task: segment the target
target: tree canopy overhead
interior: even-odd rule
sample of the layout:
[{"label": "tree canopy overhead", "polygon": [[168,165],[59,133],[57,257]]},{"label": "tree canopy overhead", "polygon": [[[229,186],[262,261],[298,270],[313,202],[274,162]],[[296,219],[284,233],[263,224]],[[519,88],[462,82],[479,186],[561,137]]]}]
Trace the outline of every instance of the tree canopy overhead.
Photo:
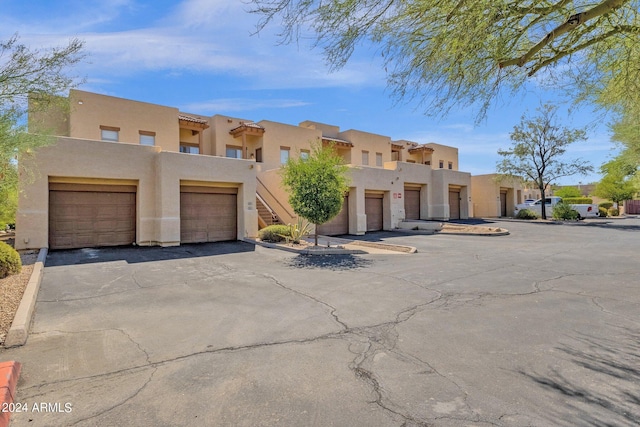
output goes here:
[{"label": "tree canopy overhead", "polygon": [[560,79],[574,99],[587,99],[598,102],[607,107],[637,105],[640,98],[640,71],[637,65],[640,61],[640,0],[601,0],[596,2],[581,0],[459,0],[451,2],[436,0],[251,0],[254,6],[252,11],[261,15],[258,30],[274,21],[282,24],[281,41],[288,44],[311,31],[318,47],[323,47],[328,65],[334,69],[342,67],[349,59],[357,46],[364,41],[373,42],[383,55],[390,85],[396,97],[421,101],[429,112],[446,113],[451,106],[461,103],[478,105],[481,118],[501,90],[518,91],[529,77],[537,75],[539,79]]}]

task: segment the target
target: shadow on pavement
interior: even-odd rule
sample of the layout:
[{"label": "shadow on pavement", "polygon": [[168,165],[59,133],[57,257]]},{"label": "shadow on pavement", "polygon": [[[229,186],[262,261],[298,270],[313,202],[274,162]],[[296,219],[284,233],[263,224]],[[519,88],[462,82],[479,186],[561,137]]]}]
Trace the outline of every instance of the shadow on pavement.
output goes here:
[{"label": "shadow on pavement", "polygon": [[239,241],[233,242],[224,242],[189,244],[172,247],[150,247],[128,246],[92,248],[65,250],[56,250],[49,252],[46,261],[46,267],[119,261],[125,261],[130,264],[134,263],[202,257],[255,251],[255,245]]},{"label": "shadow on pavement", "polygon": [[570,369],[566,375],[554,368],[544,375],[520,371],[520,373],[545,389],[557,395],[565,404],[559,407],[557,412],[549,415],[554,424],[570,426],[579,425],[606,426],[621,425],[640,425],[640,333],[621,327],[617,327],[621,339],[612,340],[584,335],[577,337],[575,345],[563,345],[557,349],[566,354],[578,369]]},{"label": "shadow on pavement", "polygon": [[302,269],[325,269],[334,271],[349,270],[359,268],[365,268],[370,266],[373,262],[370,260],[360,258],[353,255],[298,255],[298,256],[286,262],[285,265],[295,268]]}]

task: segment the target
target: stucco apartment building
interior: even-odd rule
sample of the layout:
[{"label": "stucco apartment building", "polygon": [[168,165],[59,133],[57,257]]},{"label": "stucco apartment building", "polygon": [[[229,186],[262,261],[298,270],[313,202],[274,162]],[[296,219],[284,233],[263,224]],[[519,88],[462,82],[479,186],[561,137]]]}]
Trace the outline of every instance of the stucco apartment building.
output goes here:
[{"label": "stucco apartment building", "polygon": [[211,117],[183,112],[175,108],[117,98],[73,89],[69,94],[70,108],[68,114],[57,111],[30,118],[31,131],[43,125],[58,135],[54,144],[37,150],[34,156],[23,160],[30,163],[35,173],[32,179],[22,181],[16,228],[16,247],[20,249],[46,247],[57,249],[127,244],[171,246],[183,243],[230,240],[257,236],[258,228],[276,217],[283,223],[293,222],[296,216],[287,202],[288,196],[281,187],[278,169],[289,157],[309,155],[312,143],[334,146],[350,169],[350,185],[341,214],[318,230],[325,234],[363,234],[369,231],[394,229],[403,220],[467,218],[472,215],[471,174],[458,171],[458,153],[456,148],[430,143],[424,145],[357,130],[341,130],[336,126],[309,121],[294,125],[216,115]]}]

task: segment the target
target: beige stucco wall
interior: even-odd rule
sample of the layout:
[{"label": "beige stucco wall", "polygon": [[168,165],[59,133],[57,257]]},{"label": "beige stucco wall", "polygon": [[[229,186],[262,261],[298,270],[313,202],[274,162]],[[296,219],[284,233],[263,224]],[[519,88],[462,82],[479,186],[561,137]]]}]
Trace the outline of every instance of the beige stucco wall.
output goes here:
[{"label": "beige stucco wall", "polygon": [[178,109],[174,108],[76,90],[71,90],[69,95],[70,103],[70,121],[69,136],[82,139],[101,140],[101,133],[100,126],[107,126],[120,128],[119,141],[123,143],[139,144],[139,131],[156,132],[156,145],[166,151],[179,151],[179,132]]},{"label": "beige stucco wall", "polygon": [[214,186],[224,185],[238,187],[238,238],[257,236],[257,213],[255,209],[255,167],[252,161],[164,152],[160,152],[160,148],[62,137],[53,145],[39,149],[31,160],[26,160],[36,173],[32,183],[22,180],[16,226],[16,249],[48,247],[49,182],[108,184],[133,184],[137,186],[136,211],[136,243],[140,245],[179,245],[180,237],[179,187],[182,180],[198,181]]},{"label": "beige stucco wall", "polygon": [[262,166],[263,170],[277,169],[281,166],[280,159],[280,147],[289,147],[289,154],[291,158],[298,157],[300,150],[310,150],[311,144],[320,141],[322,134],[320,130],[291,125],[269,121],[261,121],[257,123],[265,128],[265,132],[263,136],[263,162]]},{"label": "beige stucco wall", "polygon": [[459,167],[458,162],[458,148],[434,143],[428,143],[424,145],[431,148],[434,150],[431,156],[431,164],[434,169],[439,169],[439,162],[443,160],[443,168],[448,170],[448,163],[451,162],[453,171],[457,171]]},{"label": "beige stucco wall", "polygon": [[446,220],[450,218],[449,196],[449,189],[453,186],[460,187],[460,195],[461,199],[460,206],[460,219],[466,219],[473,216],[473,209],[471,203],[471,176],[469,173],[456,171],[445,169],[434,169],[432,175],[432,195],[431,200],[432,202],[430,215],[432,219],[442,220]]},{"label": "beige stucco wall", "polygon": [[[351,149],[351,164],[357,166],[384,167],[382,166],[376,166],[376,153],[382,153],[382,164],[391,161],[391,140],[389,137],[357,130],[347,130],[339,134],[338,138],[351,142],[353,146]],[[364,165],[362,161],[363,159],[362,151],[368,151],[368,165]]]},{"label": "beige stucco wall", "polygon": [[319,130],[321,131],[322,136],[332,138],[339,138],[340,129],[338,126],[321,123],[307,120],[299,123],[300,127]]},{"label": "beige stucco wall", "polygon": [[[253,121],[246,119],[221,115],[215,115],[208,120],[211,126],[210,130],[211,148],[211,154],[223,157],[226,156],[226,147],[230,146],[242,148],[242,137],[235,138],[228,132],[244,123],[250,123]],[[262,146],[261,138],[249,137],[247,141],[248,145],[247,159],[252,153],[255,157],[255,149]]]},{"label": "beige stucco wall", "polygon": [[504,178],[500,178],[498,174],[485,174],[471,177],[472,185],[472,199],[475,217],[501,217],[501,211],[500,192],[507,194],[507,216],[512,216],[516,205],[523,202],[526,197],[525,192],[520,182],[516,180]]}]

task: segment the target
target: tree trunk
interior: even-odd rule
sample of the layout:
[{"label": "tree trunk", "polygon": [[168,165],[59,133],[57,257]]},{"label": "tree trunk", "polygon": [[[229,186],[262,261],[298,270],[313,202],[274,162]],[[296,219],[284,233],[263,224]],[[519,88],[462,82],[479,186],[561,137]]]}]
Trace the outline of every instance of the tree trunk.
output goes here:
[{"label": "tree trunk", "polygon": [[318,246],[318,237],[317,224],[313,224],[315,225],[314,242],[315,243],[314,246]]},{"label": "tree trunk", "polygon": [[541,202],[541,215],[542,219],[547,219],[546,212],[546,201],[545,188],[544,186],[540,186]]}]

